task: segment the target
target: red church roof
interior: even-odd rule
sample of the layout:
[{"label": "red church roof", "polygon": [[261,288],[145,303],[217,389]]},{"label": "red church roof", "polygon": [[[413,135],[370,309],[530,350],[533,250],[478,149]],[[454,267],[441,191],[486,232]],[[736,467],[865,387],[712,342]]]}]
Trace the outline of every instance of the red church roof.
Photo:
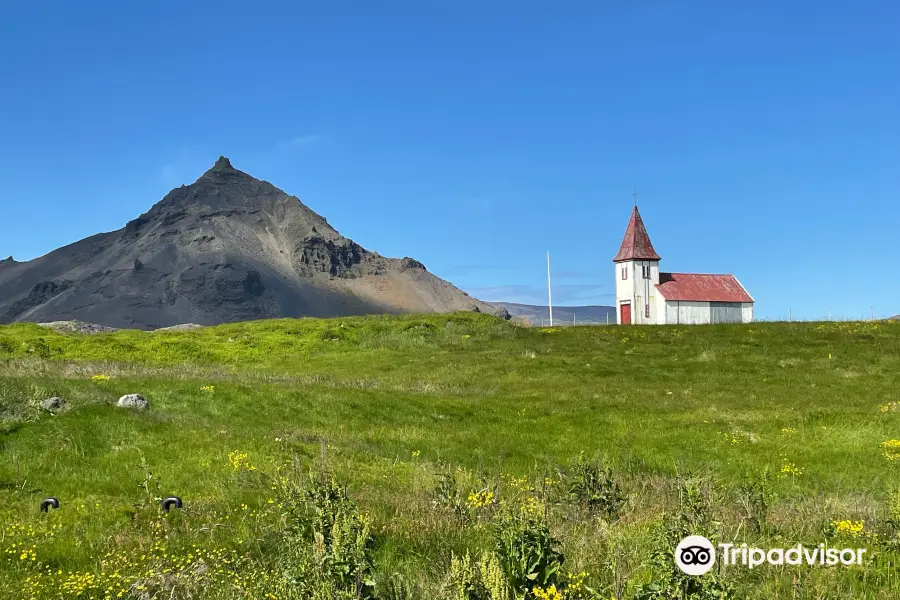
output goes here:
[{"label": "red church roof", "polygon": [[656,286],[666,300],[681,301],[745,302],[755,302],[733,275],[712,274],[674,273],[664,273],[660,272],[660,283]]},{"label": "red church roof", "polygon": [[613,261],[618,262],[630,260],[652,260],[656,261],[660,260],[660,256],[654,250],[644,224],[636,205],[632,213],[620,248]]}]

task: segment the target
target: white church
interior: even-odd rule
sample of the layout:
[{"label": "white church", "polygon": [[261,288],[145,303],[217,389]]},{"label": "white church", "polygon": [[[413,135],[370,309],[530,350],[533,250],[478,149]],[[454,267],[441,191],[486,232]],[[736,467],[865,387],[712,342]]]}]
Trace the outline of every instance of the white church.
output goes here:
[{"label": "white church", "polygon": [[616,308],[618,324],[698,324],[740,322],[746,323],[753,320],[754,300],[733,275],[718,274],[670,273],[659,272],[660,257],[654,250],[638,209],[635,204],[620,249],[613,260],[616,271]]}]

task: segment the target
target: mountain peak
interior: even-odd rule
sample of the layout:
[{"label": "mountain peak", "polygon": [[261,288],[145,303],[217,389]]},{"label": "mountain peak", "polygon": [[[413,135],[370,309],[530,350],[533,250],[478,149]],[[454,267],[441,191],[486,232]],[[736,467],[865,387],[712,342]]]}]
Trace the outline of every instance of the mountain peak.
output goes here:
[{"label": "mountain peak", "polygon": [[214,165],[211,170],[216,172],[228,170],[233,170],[232,164],[228,158],[224,156],[220,156]]},{"label": "mountain peak", "polygon": [[234,168],[230,160],[224,156],[220,156],[211,168],[206,171],[201,178],[211,178],[219,182],[225,182],[230,181],[237,176],[247,176],[247,174]]}]

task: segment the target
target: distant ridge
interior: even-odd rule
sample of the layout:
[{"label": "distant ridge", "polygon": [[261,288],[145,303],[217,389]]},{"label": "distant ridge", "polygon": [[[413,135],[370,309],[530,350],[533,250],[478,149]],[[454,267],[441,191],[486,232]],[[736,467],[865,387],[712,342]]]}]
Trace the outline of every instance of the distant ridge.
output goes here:
[{"label": "distant ridge", "polygon": [[472,311],[494,313],[494,308],[428,272],[422,263],[412,258],[386,258],[339,234],[325,219],[302,204],[298,198],[234,168],[228,158],[222,157],[192,184],[171,190],[161,201],[117,231],[94,235],[24,263],[10,258],[0,261],[0,323],[78,321],[116,328],[154,329],[188,323],[205,325],[264,318],[295,317],[328,317],[384,313]]},{"label": "distant ridge", "polygon": [[[602,324],[610,323],[615,325],[616,319],[615,308],[611,306],[596,305],[576,306],[557,306],[553,305],[553,324],[566,325],[575,324],[579,325]],[[500,302],[492,302],[494,306],[506,309],[514,319],[519,320],[527,319],[534,325],[549,324],[549,308],[545,306]]]}]

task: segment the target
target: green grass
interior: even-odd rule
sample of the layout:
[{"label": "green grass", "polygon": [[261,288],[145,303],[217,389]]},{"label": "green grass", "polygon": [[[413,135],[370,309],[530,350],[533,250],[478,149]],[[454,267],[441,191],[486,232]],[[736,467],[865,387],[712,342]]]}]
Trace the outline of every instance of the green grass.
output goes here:
[{"label": "green grass", "polygon": [[[249,322],[182,332],[121,332],[95,335],[61,334],[33,325],[0,326],[0,558],[0,597],[101,598],[98,582],[117,560],[128,583],[104,586],[135,598],[258,598],[279,593],[277,556],[290,528],[283,485],[271,486],[262,473],[297,484],[306,470],[330,470],[374,521],[373,575],[380,598],[446,598],[452,556],[490,549],[496,514],[475,508],[464,523],[433,501],[439,473],[452,469],[464,495],[484,485],[496,490],[499,500],[515,501],[503,476],[528,477],[570,570],[588,572],[586,583],[602,598],[635,598],[640,586],[665,575],[651,560],[661,521],[686,510],[678,491],[700,479],[711,518],[703,525],[710,536],[767,547],[822,543],[833,520],[865,520],[865,532],[878,534],[838,545],[868,547],[878,560],[861,568],[763,567],[720,571],[732,598],[900,598],[891,510],[900,488],[900,461],[887,459],[880,444],[900,437],[900,366],[900,322],[790,323],[651,328],[586,327],[546,330],[521,328],[481,314]],[[599,520],[554,491],[559,471],[581,454],[608,465],[627,499],[619,520]],[[766,473],[771,500],[763,532],[751,532],[739,486]],[[196,589],[182,582],[188,553],[198,562],[201,547],[206,565],[235,557],[225,575],[211,575]],[[144,395],[153,405],[147,413],[117,409],[115,399],[132,391]],[[184,497],[185,509],[163,517],[152,498],[172,493]],[[70,409],[54,416],[37,409],[37,402],[54,394],[67,399]],[[256,471],[236,470],[228,458],[233,451],[246,452]],[[59,496],[62,509],[41,515],[37,504],[47,495]],[[396,572],[410,593],[391,592],[388,582]],[[108,383],[91,381],[94,374],[110,375]],[[788,462],[801,473],[781,472]]]}]

